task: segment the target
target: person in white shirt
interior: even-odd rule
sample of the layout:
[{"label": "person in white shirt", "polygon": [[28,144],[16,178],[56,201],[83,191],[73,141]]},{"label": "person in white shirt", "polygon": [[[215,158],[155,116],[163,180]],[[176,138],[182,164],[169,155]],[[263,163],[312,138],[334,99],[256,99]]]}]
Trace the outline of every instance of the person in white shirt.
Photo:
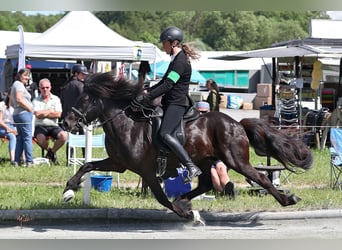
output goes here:
[{"label": "person in white shirt", "polygon": [[[39,85],[40,95],[33,100],[34,114],[36,118],[35,121],[35,129],[34,136],[35,140],[39,146],[47,151],[46,158],[50,159],[54,164],[57,164],[57,156],[56,154],[57,150],[63,146],[67,140],[67,132],[62,129],[58,124],[58,120],[61,116],[62,112],[62,105],[59,97],[51,93],[51,82],[46,78],[40,80]],[[52,148],[49,147],[49,143],[48,138],[51,137],[56,140],[55,141]]]}]

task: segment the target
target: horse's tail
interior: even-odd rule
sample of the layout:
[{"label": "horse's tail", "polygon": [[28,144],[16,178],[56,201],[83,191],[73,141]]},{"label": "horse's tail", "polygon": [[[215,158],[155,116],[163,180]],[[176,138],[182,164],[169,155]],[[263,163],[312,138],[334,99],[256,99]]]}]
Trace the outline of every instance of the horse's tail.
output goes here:
[{"label": "horse's tail", "polygon": [[264,156],[269,156],[277,160],[284,165],[284,167],[293,172],[297,171],[292,167],[298,167],[306,170],[312,167],[313,160],[313,156],[311,151],[308,146],[304,144],[304,142],[297,138],[291,136],[287,134],[283,133],[279,130],[272,127],[265,121],[261,119],[251,118],[246,118],[239,121],[244,128],[249,139],[250,143],[254,148],[257,155]]}]

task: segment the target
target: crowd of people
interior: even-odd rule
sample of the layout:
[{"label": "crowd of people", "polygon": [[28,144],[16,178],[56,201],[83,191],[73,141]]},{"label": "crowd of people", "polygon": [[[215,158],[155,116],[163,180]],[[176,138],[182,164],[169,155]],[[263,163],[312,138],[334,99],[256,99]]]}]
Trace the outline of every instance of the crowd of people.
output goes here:
[{"label": "crowd of people", "polygon": [[[60,122],[75,103],[76,99],[75,96],[79,96],[83,88],[83,82],[86,74],[88,74],[87,69],[84,65],[78,64],[74,64],[71,71],[73,76],[65,83],[61,91],[61,98],[51,93],[52,85],[49,79],[45,78],[41,79],[38,85],[32,81],[31,65],[26,65],[26,67],[18,70],[13,83],[8,90],[3,101],[0,102],[0,136],[8,140],[8,147],[10,163],[14,166],[20,166],[31,167],[34,165],[33,148],[32,140],[38,144],[46,153],[45,157],[55,164],[58,164],[57,157],[57,152],[67,141],[67,133],[62,127]],[[49,146],[51,138],[53,141],[53,145]],[[84,134],[81,128],[79,133]]]}]

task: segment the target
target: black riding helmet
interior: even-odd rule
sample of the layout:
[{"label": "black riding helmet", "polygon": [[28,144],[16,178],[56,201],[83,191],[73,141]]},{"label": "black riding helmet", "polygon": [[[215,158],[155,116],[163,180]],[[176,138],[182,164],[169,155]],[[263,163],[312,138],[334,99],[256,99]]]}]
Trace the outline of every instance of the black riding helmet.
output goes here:
[{"label": "black riding helmet", "polygon": [[74,74],[75,72],[79,73],[88,74],[87,67],[81,64],[74,64],[71,70],[71,73]]},{"label": "black riding helmet", "polygon": [[183,38],[183,33],[179,28],[175,27],[169,27],[165,29],[164,29],[160,35],[160,42],[166,41],[170,41],[171,43],[176,40],[180,42],[182,42]]}]

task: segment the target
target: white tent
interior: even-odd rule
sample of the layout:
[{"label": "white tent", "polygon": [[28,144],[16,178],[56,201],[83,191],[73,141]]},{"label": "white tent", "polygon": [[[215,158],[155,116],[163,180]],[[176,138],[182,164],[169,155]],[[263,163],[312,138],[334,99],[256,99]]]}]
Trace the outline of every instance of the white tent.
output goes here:
[{"label": "white tent", "polygon": [[[8,45],[11,45],[16,43],[19,42],[19,32],[17,31],[8,31],[0,30],[0,38],[1,36],[0,43],[0,58],[2,59],[6,58],[5,52]],[[28,42],[33,39],[41,35],[41,33],[24,32],[25,40]]]},{"label": "white tent", "polygon": [[[91,60],[121,60],[130,61],[141,60],[156,61],[156,46],[150,43],[146,43],[139,41],[132,41],[118,34],[109,28],[90,12],[86,11],[71,11],[53,26],[39,36],[25,42],[25,55],[27,58],[46,59],[68,59]],[[17,58],[19,49],[19,40],[18,44],[8,45],[5,53],[7,58]]]}]

